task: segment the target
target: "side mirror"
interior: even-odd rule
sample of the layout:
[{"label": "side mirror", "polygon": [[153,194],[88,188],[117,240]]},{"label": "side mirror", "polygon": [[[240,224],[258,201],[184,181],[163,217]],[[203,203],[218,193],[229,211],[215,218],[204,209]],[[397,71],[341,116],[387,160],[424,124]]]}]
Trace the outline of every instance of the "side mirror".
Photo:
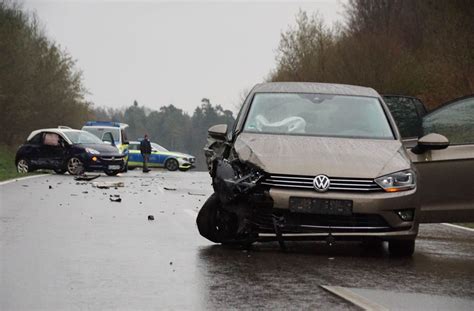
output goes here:
[{"label": "side mirror", "polygon": [[449,140],[444,136],[439,134],[433,133],[431,133],[420,138],[418,141],[417,145],[413,148],[412,147],[411,151],[416,154],[421,154],[429,150],[437,150],[446,149],[449,145]]},{"label": "side mirror", "polygon": [[152,147],[152,152],[158,152],[158,150],[153,148]]},{"label": "side mirror", "polygon": [[213,126],[212,127],[208,129],[208,135],[212,138],[217,139],[215,140],[220,140],[224,141],[226,138],[227,130],[228,126],[225,124],[221,124]]}]

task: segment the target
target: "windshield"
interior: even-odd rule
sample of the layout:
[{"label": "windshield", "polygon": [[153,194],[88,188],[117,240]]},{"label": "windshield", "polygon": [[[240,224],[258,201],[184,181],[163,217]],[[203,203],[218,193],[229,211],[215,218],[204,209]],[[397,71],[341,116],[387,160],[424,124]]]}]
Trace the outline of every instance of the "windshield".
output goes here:
[{"label": "windshield", "polygon": [[165,152],[169,151],[168,150],[160,145],[159,145],[155,143],[151,143],[152,148],[158,151]]},{"label": "windshield", "polygon": [[104,142],[94,135],[91,134],[85,131],[73,131],[69,132],[64,132],[65,135],[70,139],[73,144],[104,144]]},{"label": "windshield", "polygon": [[378,98],[352,96],[330,95],[303,93],[260,93],[255,95],[243,131],[251,132],[310,135],[317,136],[344,137],[388,139],[394,139],[393,133]]},{"label": "windshield", "polygon": [[120,129],[116,128],[112,128],[108,127],[107,128],[89,127],[83,127],[83,130],[95,135],[96,136],[101,139],[103,139],[103,137],[104,133],[108,132],[112,133],[113,138],[116,144],[120,143]]}]

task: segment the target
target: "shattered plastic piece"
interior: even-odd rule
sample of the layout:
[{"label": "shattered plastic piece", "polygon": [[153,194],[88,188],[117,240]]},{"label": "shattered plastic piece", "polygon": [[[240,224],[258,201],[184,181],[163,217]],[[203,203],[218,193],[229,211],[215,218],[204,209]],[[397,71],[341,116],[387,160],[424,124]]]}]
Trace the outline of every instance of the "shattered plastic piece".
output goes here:
[{"label": "shattered plastic piece", "polygon": [[172,191],[176,191],[176,188],[174,188],[164,187],[164,190]]},{"label": "shattered plastic piece", "polygon": [[188,195],[201,196],[206,196],[206,194],[200,193],[196,193],[188,192]]},{"label": "shattered plastic piece", "polygon": [[121,202],[122,200],[120,196],[121,195],[110,195],[109,200],[113,202]]},{"label": "shattered plastic piece", "polygon": [[49,189],[53,189],[54,188],[50,185],[49,184]]},{"label": "shattered plastic piece", "polygon": [[107,189],[111,187],[123,187],[125,186],[124,182],[94,182],[93,181],[92,186],[100,189]]},{"label": "shattered plastic piece", "polygon": [[169,264],[172,265],[173,265],[173,262],[171,260]]},{"label": "shattered plastic piece", "polygon": [[148,220],[153,221],[154,220],[154,216],[152,215],[148,215]]},{"label": "shattered plastic piece", "polygon": [[81,193],[88,194],[88,191],[84,191]]},{"label": "shattered plastic piece", "polygon": [[74,180],[79,181],[89,181],[97,178],[101,176],[99,174],[95,175],[90,175],[82,174],[84,175],[79,175],[74,177]]}]

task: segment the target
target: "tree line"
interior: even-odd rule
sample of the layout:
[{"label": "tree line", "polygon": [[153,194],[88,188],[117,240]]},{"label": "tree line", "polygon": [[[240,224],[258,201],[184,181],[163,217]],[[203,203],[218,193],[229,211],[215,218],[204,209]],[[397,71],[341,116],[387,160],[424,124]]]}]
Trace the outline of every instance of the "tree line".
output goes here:
[{"label": "tree line", "polygon": [[74,59],[56,44],[48,39],[44,33],[36,16],[23,11],[21,7],[14,2],[2,1],[0,5],[0,131],[0,144],[15,145],[20,144],[31,131],[38,128],[55,127],[61,124],[78,127],[88,118],[89,105],[84,98],[86,92],[82,82],[82,72],[76,68]]},{"label": "tree line", "polygon": [[306,81],[353,84],[372,87],[382,94],[399,94],[416,96],[423,100],[431,109],[447,100],[474,93],[474,6],[471,0],[349,0],[345,7],[345,23],[329,27],[325,24],[323,17],[317,14],[310,15],[302,11],[297,15],[296,24],[282,34],[276,57],[276,67],[270,74],[269,81]]}]

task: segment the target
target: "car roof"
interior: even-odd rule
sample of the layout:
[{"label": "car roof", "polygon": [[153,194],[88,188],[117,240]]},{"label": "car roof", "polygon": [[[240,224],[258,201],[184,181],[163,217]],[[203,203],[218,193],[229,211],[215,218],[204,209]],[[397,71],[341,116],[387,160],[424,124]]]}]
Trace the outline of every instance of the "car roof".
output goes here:
[{"label": "car roof", "polygon": [[267,83],[257,84],[251,92],[256,93],[264,92],[269,93],[317,93],[321,94],[344,95],[376,97],[381,97],[376,90],[366,87],[342,84],[323,83],[303,82],[271,82]]},{"label": "car roof", "polygon": [[27,142],[29,140],[39,133],[44,132],[48,132],[55,133],[62,136],[68,143],[72,143],[66,135],[63,135],[68,132],[83,132],[82,130],[72,129],[52,128],[46,128],[44,129],[40,129],[32,131],[27,138]]}]

